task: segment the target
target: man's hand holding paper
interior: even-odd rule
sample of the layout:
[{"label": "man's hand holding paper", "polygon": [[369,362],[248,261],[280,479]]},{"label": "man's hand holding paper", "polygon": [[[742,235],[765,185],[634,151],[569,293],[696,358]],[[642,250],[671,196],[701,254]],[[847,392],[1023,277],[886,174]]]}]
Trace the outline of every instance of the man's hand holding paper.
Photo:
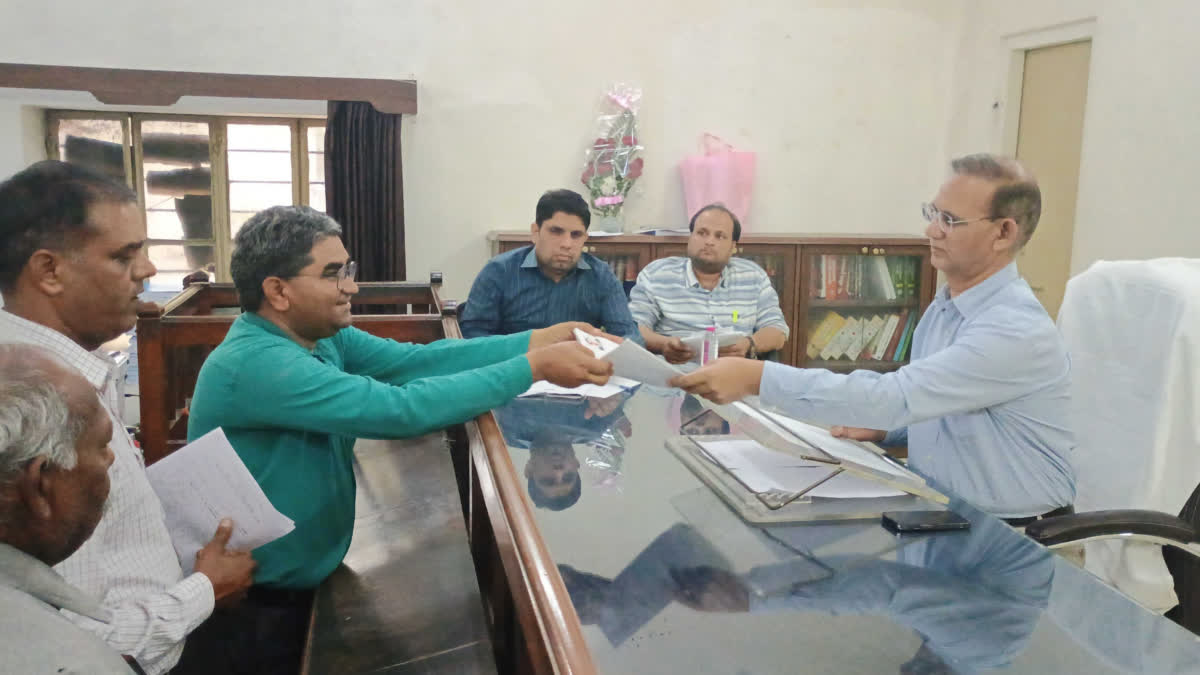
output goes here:
[{"label": "man's hand holding paper", "polygon": [[585,322],[572,321],[559,323],[545,328],[532,330],[528,350],[532,352],[540,348],[563,342],[576,342],[576,331],[581,331],[587,334],[601,337],[618,344],[622,342],[623,338],[611,335],[600,330]]},{"label": "man's hand holding paper", "polygon": [[723,357],[686,375],[679,375],[670,380],[669,384],[717,403],[729,403],[758,393],[764,365],[761,361],[730,357]]}]

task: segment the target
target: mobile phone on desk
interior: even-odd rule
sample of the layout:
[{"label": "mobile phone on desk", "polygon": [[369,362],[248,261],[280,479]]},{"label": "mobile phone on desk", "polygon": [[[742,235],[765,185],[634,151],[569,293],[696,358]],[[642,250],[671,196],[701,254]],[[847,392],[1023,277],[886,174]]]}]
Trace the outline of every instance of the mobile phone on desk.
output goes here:
[{"label": "mobile phone on desk", "polygon": [[954,512],[946,510],[914,510],[912,511],[891,511],[882,513],[882,526],[894,534],[919,533],[924,533],[953,530],[964,530],[970,527],[969,521]]}]

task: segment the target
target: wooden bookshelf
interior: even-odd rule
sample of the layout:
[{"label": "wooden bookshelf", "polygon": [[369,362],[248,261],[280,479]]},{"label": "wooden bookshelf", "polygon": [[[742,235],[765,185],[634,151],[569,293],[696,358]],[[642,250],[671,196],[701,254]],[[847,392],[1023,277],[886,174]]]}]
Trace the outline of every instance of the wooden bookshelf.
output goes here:
[{"label": "wooden bookshelf", "polygon": [[[808,359],[809,330],[830,311],[866,320],[909,310],[919,317],[932,300],[936,276],[929,259],[928,243],[924,237],[891,235],[745,234],[739,242],[735,254],[754,261],[767,272],[780,298],[781,307],[791,330],[791,337],[781,352],[780,360],[790,365],[825,368],[841,373],[862,368],[883,371],[894,370],[908,361],[841,358]],[[623,280],[627,294],[633,286],[638,272],[653,260],[686,254],[687,236],[620,235],[588,239],[584,251],[605,260]],[[830,256],[853,261],[858,274],[858,293],[852,297],[817,297],[813,283],[814,265]],[[888,266],[901,259],[909,272],[911,287],[905,297],[877,297],[879,277],[867,277],[866,271],[874,258],[881,258]],[[492,255],[531,244],[528,231],[493,231],[488,236]]]}]

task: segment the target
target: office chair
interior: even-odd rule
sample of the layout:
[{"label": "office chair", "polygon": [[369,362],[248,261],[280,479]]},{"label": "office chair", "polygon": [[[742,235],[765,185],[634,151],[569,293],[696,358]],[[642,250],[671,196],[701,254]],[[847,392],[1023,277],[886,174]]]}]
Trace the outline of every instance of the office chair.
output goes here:
[{"label": "office chair", "polygon": [[1072,422],[1078,439],[1073,459],[1077,476],[1076,515],[1041,520],[1025,528],[1028,535],[1052,548],[1086,544],[1086,567],[1103,580],[1152,609],[1163,612],[1194,632],[1200,633],[1200,445],[1200,259],[1169,258],[1146,261],[1099,262],[1069,281],[1058,321],[1072,359]]}]

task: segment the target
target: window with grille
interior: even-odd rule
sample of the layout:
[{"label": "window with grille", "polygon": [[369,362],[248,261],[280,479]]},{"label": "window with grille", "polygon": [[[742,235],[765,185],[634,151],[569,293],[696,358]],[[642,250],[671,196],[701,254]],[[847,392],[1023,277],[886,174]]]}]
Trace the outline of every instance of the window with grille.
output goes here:
[{"label": "window with grille", "polygon": [[302,204],[325,210],[324,171],[324,119],[173,115],[48,110],[47,115],[47,150],[50,157],[87,166],[126,183],[135,189],[147,219],[149,256],[159,271],[148,283],[150,291],[179,291],[184,275],[205,268],[219,281],[228,281],[233,238],[248,218],[261,209],[278,204]]}]

